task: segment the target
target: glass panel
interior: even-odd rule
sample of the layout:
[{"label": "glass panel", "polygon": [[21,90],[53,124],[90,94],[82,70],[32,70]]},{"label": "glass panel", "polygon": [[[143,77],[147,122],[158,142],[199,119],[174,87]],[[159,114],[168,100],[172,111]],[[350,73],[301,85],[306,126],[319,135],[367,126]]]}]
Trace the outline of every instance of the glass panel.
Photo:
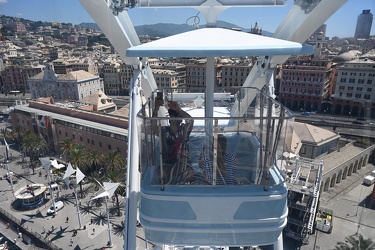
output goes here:
[{"label": "glass panel", "polygon": [[[166,91],[155,92],[138,116],[139,123],[141,128],[141,159],[142,177],[144,184],[151,185],[276,185],[283,181],[278,178],[274,178],[269,171],[286,150],[286,145],[290,145],[294,117],[292,113],[274,100],[265,95],[255,88],[245,89],[239,89],[234,94],[226,93],[218,93],[219,101],[215,101],[213,117],[205,118],[204,93],[186,93],[170,92]],[[241,98],[250,91],[257,97],[242,116],[236,115],[237,111],[233,108],[234,98]],[[183,116],[167,110],[173,108],[190,115]],[[160,107],[154,109],[162,103],[157,104],[157,98],[161,98],[164,102]],[[178,108],[174,107],[172,102],[178,102]],[[228,97],[223,99],[223,95]]]}]

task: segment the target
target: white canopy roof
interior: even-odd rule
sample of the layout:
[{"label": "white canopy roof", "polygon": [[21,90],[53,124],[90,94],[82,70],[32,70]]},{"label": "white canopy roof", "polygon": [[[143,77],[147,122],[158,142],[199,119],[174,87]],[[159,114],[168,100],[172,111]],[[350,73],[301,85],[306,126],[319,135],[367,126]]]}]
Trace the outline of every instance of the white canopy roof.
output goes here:
[{"label": "white canopy roof", "polygon": [[287,55],[310,54],[314,54],[314,48],[309,45],[303,45],[299,43],[247,33],[228,29],[218,28],[203,28],[164,38],[151,42],[129,48],[126,52],[126,57],[168,57],[172,56],[177,57],[197,57],[220,56],[260,56]]}]

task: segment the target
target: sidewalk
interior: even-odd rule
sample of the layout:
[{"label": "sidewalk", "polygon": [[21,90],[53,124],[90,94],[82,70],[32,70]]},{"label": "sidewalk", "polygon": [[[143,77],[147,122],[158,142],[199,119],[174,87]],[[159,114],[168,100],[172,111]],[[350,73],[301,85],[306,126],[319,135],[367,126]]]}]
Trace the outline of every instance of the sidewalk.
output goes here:
[{"label": "sidewalk", "polygon": [[[14,200],[11,190],[10,183],[5,179],[0,180],[0,190],[4,190],[0,193],[0,207],[6,210],[17,219],[21,221],[22,226],[38,233],[42,235],[45,239],[50,241],[62,249],[100,249],[104,248],[109,240],[109,236],[106,212],[104,203],[97,207],[95,202],[89,201],[93,194],[88,194],[84,199],[79,199],[80,203],[80,210],[82,226],[86,226],[85,230],[79,228],[79,224],[73,189],[63,189],[64,184],[60,185],[60,198],[64,203],[64,208],[60,210],[54,218],[45,214],[51,204],[51,201],[40,207],[40,213],[35,209],[27,211],[18,211],[12,208],[11,204]],[[35,169],[35,175],[32,175],[32,169],[25,167],[25,163],[21,163],[21,157],[18,152],[10,149],[14,159],[9,164],[9,169],[21,178],[14,186],[15,191],[16,190],[31,183],[40,183],[47,184],[42,167]],[[121,216],[114,215],[110,215],[111,230],[111,234],[113,246],[111,249],[117,250],[123,249],[123,229],[122,224],[124,220],[124,199],[121,199]],[[142,228],[137,228],[137,249],[145,249],[145,245]],[[36,249],[21,243],[16,243],[23,249]],[[4,176],[7,172],[6,168],[0,168],[0,176]],[[108,209],[113,210],[115,205],[111,202],[108,202]],[[73,230],[77,230],[77,235],[73,237]],[[11,234],[9,239],[14,239],[16,235]],[[42,177],[38,175],[39,170],[43,172]],[[43,226],[45,227],[47,233],[43,233]],[[1,228],[7,226],[0,223]],[[68,216],[69,222],[65,223]],[[73,245],[69,246],[72,239]],[[49,229],[52,232],[48,233]]]}]

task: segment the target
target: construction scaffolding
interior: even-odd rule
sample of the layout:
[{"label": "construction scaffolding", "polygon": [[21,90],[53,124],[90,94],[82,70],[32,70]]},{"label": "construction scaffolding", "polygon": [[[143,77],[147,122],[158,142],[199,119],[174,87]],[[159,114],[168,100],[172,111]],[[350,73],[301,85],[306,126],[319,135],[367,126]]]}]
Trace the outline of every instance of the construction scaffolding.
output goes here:
[{"label": "construction scaffolding", "polygon": [[308,243],[309,236],[314,233],[314,227],[315,219],[319,203],[319,199],[322,175],[323,173],[323,161],[315,162],[297,158],[297,159],[294,165],[294,170],[290,174],[287,184],[288,188],[288,209],[289,209],[287,226],[284,229],[285,236],[292,238],[306,244]]}]

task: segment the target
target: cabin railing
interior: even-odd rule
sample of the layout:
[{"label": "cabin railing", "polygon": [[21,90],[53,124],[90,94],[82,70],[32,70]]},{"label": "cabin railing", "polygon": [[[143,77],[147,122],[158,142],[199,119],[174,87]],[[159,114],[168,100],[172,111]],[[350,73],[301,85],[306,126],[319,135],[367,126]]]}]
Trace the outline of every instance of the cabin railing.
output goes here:
[{"label": "cabin railing", "polygon": [[[205,106],[204,93],[184,93],[175,89],[155,91],[143,106],[137,117],[141,132],[140,137],[140,152],[142,180],[146,185],[224,185],[228,186],[237,185],[261,185],[266,187],[283,183],[283,178],[279,175],[280,171],[274,171],[278,159],[282,157],[283,152],[288,151],[291,143],[294,114],[279,103],[261,91],[253,88],[256,93],[255,97],[244,116],[235,116],[236,112],[232,109],[235,98],[240,98],[241,89],[228,93],[219,92],[215,94],[214,104]],[[176,101],[185,112],[189,113],[191,117],[169,117],[167,101]],[[176,136],[171,132],[170,123],[174,121],[181,121],[183,131]],[[161,107],[157,117],[151,117],[155,107],[155,99],[162,96],[165,107]],[[212,116],[208,117],[204,114],[209,106]],[[224,139],[226,144],[224,149],[220,146]],[[186,130],[193,121],[191,132]]]}]

